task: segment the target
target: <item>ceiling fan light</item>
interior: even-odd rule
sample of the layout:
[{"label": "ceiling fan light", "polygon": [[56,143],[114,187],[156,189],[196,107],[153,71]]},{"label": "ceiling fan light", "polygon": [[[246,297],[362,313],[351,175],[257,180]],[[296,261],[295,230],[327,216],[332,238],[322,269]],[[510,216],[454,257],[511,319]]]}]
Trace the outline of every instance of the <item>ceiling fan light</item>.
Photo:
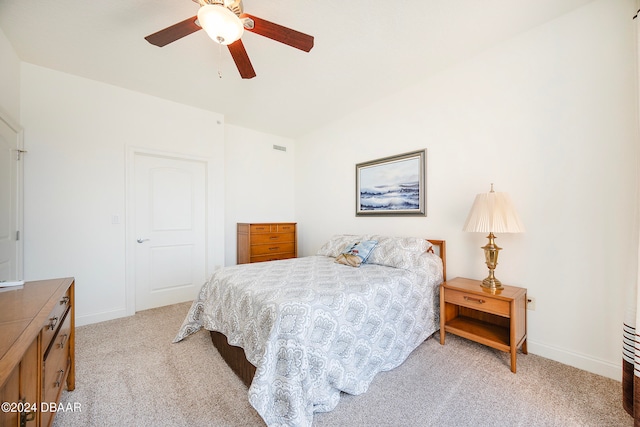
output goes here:
[{"label": "ceiling fan light", "polygon": [[218,43],[228,45],[240,39],[244,31],[243,25],[239,17],[230,10],[223,6],[219,5],[208,4],[200,8],[197,14],[199,23],[209,36],[212,39]]}]

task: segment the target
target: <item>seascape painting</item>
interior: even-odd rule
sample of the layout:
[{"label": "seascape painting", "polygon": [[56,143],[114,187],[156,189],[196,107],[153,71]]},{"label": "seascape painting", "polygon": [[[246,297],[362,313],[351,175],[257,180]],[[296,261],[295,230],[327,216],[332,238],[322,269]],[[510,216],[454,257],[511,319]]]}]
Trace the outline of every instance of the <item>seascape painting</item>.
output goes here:
[{"label": "seascape painting", "polygon": [[425,215],[424,200],[425,200],[424,171],[426,152],[424,150],[367,162],[356,165],[357,198],[356,215]]}]

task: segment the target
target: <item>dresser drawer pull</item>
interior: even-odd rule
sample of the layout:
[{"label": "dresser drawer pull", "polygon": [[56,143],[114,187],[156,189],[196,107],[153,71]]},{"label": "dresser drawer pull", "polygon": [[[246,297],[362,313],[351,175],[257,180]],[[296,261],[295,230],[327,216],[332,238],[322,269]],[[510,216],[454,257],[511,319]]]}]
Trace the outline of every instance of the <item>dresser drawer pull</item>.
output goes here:
[{"label": "dresser drawer pull", "polygon": [[22,403],[22,407],[26,410],[20,412],[20,426],[22,427],[27,425],[27,423],[35,420],[35,411],[29,409],[33,407],[34,406],[31,406],[36,404],[32,403],[27,404],[26,399],[27,398],[23,398],[19,401]]},{"label": "dresser drawer pull", "polygon": [[279,236],[271,236],[270,238],[271,240],[275,240],[279,239]]},{"label": "dresser drawer pull", "polygon": [[278,247],[270,247],[269,250],[271,251],[281,249]]},{"label": "dresser drawer pull", "polygon": [[52,330],[55,328],[58,322],[58,317],[54,317],[49,319],[49,323],[48,328]]},{"label": "dresser drawer pull", "polygon": [[58,372],[58,374],[56,380],[54,384],[54,387],[60,387],[62,379],[64,376],[64,370],[60,369]]},{"label": "dresser drawer pull", "polygon": [[467,296],[464,296],[464,299],[467,301],[474,302],[480,304],[484,304],[485,302],[485,300],[478,298],[471,297]]},{"label": "dresser drawer pull", "polygon": [[65,305],[69,303],[70,299],[70,297],[68,296],[64,296],[60,301],[60,305]]},{"label": "dresser drawer pull", "polygon": [[68,336],[67,334],[63,334],[61,337],[59,344],[59,348],[63,349],[66,342],[68,338]]}]

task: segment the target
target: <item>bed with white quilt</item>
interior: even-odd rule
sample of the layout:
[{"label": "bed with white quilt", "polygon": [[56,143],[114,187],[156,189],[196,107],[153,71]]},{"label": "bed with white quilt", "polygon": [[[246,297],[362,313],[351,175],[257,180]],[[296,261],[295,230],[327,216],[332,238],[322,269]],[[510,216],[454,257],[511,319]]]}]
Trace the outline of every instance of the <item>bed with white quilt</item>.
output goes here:
[{"label": "bed with white quilt", "polygon": [[341,392],[357,395],[365,392],[376,374],[399,366],[417,346],[439,329],[439,286],[445,278],[445,241],[371,235],[361,236],[337,235],[326,242],[314,256],[225,267],[216,271],[202,287],[174,341],[178,342],[203,328],[228,341],[222,345],[235,349],[237,361],[225,359],[238,373],[237,363],[250,373],[247,381],[249,401],[268,426],[311,426],[314,412],[332,411],[338,403]]}]

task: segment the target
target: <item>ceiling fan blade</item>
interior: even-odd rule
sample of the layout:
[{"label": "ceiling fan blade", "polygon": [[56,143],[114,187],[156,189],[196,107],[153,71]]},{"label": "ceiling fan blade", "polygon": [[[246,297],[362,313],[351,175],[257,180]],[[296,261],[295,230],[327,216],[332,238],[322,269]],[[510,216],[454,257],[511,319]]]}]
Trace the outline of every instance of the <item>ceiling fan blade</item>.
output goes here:
[{"label": "ceiling fan blade", "polygon": [[250,79],[256,76],[256,74],[241,39],[239,39],[233,43],[228,45],[229,50],[232,56],[240,74],[243,79]]},{"label": "ceiling fan blade", "polygon": [[253,32],[298,49],[308,52],[311,50],[314,44],[314,37],[297,31],[248,14],[241,14],[240,18],[249,18],[254,21],[254,28],[244,28],[248,31]]},{"label": "ceiling fan blade", "polygon": [[201,29],[201,27],[195,23],[197,16],[194,16],[164,29],[145,37],[146,40],[150,43],[157,46],[162,47],[192,33]]}]

